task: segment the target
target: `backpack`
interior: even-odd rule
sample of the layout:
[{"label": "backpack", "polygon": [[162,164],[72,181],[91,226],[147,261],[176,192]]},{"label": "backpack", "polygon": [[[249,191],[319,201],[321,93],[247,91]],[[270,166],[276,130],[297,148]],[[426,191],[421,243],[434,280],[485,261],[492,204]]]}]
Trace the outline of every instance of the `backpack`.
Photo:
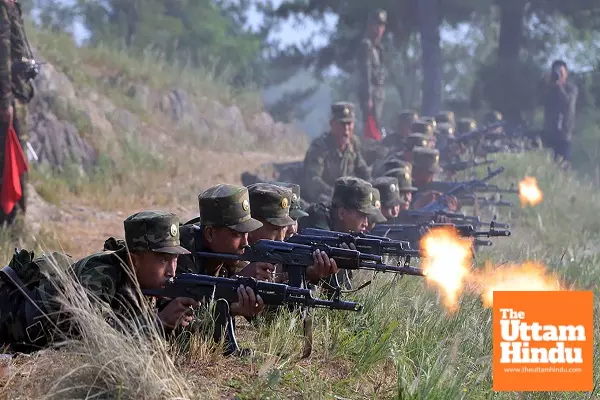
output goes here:
[{"label": "backpack", "polygon": [[15,249],[15,253],[8,265],[0,269],[0,344],[10,344],[14,351],[27,351],[32,344],[40,345],[44,343],[40,335],[43,329],[31,329],[41,323],[37,317],[42,314],[40,307],[36,301],[38,297],[36,290],[42,280],[49,276],[56,275],[56,269],[67,271],[74,260],[67,254],[56,252],[44,254],[36,258],[33,252]]}]

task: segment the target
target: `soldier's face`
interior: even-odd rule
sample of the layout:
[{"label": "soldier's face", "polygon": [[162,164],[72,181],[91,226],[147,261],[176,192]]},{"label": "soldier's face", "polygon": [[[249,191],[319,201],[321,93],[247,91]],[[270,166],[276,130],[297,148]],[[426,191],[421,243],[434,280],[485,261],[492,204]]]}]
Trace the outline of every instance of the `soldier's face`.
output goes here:
[{"label": "soldier's face", "polygon": [[235,231],[232,229],[225,227],[207,227],[205,231],[205,236],[209,249],[214,252],[233,254],[242,254],[245,246],[248,246],[248,234]]},{"label": "soldier's face", "polygon": [[298,230],[298,223],[296,220],[293,225],[288,226],[287,229],[285,237],[285,239],[287,239],[296,234],[297,234]]},{"label": "soldier's face", "polygon": [[400,205],[395,205],[397,206],[389,207],[382,207],[381,211],[384,216],[385,217],[389,219],[392,218],[398,217],[400,209]]},{"label": "soldier's face", "polygon": [[333,119],[330,123],[332,134],[334,137],[338,146],[342,148],[349,144],[354,131],[354,122],[345,122],[334,120]]},{"label": "soldier's face", "polygon": [[418,169],[413,171],[413,180],[414,184],[418,187],[432,182],[435,174],[427,170],[422,170]]},{"label": "soldier's face", "polygon": [[368,228],[368,219],[367,215],[357,210],[353,209],[349,209],[341,208],[338,215],[339,219],[341,225],[340,230],[344,232],[365,232]]},{"label": "soldier's face", "polygon": [[262,239],[278,241],[283,241],[285,238],[287,230],[287,227],[281,227],[271,224],[265,220],[261,219],[259,221],[263,223],[262,227],[248,234],[248,240],[251,245]]},{"label": "soldier's face", "polygon": [[400,195],[400,196],[403,201],[403,203],[398,207],[402,210],[404,211],[409,210],[412,199],[412,192],[402,191],[401,190]]},{"label": "soldier's face", "polygon": [[141,289],[161,289],[169,279],[175,276],[178,256],[176,255],[164,253],[158,253],[150,251],[143,251],[139,252],[132,252],[131,255],[134,270]]},{"label": "soldier's face", "polygon": [[371,27],[371,32],[373,37],[377,39],[381,39],[385,33],[386,27],[386,25],[382,24],[372,24]]}]

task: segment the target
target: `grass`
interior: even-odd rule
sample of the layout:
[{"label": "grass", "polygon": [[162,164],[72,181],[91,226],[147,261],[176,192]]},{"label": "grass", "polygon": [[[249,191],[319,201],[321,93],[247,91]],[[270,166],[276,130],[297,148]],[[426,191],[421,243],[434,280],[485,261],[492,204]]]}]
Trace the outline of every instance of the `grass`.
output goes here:
[{"label": "grass", "polygon": [[[456,312],[448,312],[434,289],[417,277],[394,278],[388,274],[375,277],[372,285],[349,297],[364,304],[364,312],[354,313],[317,310],[314,315],[313,355],[308,359],[302,359],[302,323],[298,317],[286,311],[271,319],[252,324],[238,322],[241,345],[255,349],[256,355],[242,359],[225,359],[202,339],[195,338],[192,346],[185,352],[168,350],[161,341],[146,342],[137,336],[122,338],[85,307],[85,297],[76,297],[80,310],[78,316],[89,328],[86,338],[60,351],[41,357],[69,357],[68,378],[57,380],[61,375],[53,376],[57,383],[48,393],[49,397],[63,393],[58,390],[97,390],[113,397],[131,398],[157,390],[150,398],[181,396],[186,398],[291,399],[546,399],[556,398],[567,399],[592,398],[599,393],[493,393],[491,367],[491,310],[484,307],[477,294],[465,293]],[[598,282],[600,275],[597,245],[599,233],[600,193],[593,185],[579,181],[574,174],[559,171],[544,153],[522,155],[504,155],[497,158],[507,171],[494,181],[501,185],[519,181],[526,175],[536,176],[546,199],[537,207],[499,211],[498,219],[512,223],[512,237],[494,240],[494,246],[477,254],[477,267],[490,260],[496,264],[537,260],[543,262],[565,282],[578,289],[594,291],[596,312],[600,308]],[[595,375],[600,371],[600,350],[595,345]],[[19,380],[15,379],[7,386],[6,390],[19,390]],[[600,334],[600,324],[596,318],[594,335]]]}]

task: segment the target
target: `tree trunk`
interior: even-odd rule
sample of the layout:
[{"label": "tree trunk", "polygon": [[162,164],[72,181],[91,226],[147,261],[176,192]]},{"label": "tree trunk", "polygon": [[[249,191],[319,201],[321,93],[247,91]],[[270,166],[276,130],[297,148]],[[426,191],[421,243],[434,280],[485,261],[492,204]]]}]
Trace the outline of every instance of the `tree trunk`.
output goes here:
[{"label": "tree trunk", "polygon": [[523,42],[524,20],[525,8],[528,1],[520,0],[501,0],[497,2],[500,8],[500,28],[498,54],[498,59],[502,61],[511,61],[518,62],[520,50]]},{"label": "tree trunk", "polygon": [[440,0],[418,0],[418,9],[420,32],[421,38],[423,79],[422,84],[422,115],[434,116],[441,108],[442,100],[442,57],[440,43]]}]

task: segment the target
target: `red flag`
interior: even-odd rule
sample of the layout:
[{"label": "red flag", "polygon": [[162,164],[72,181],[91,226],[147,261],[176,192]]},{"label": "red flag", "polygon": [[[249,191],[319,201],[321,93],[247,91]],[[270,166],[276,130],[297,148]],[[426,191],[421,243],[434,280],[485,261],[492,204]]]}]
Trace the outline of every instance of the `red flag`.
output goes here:
[{"label": "red flag", "polygon": [[2,181],[2,185],[0,189],[0,205],[5,214],[9,214],[23,195],[20,178],[24,172],[28,171],[28,167],[25,155],[16,134],[14,127],[11,122],[8,130],[8,134],[5,141],[4,158],[4,165]]},{"label": "red flag", "polygon": [[365,125],[365,130],[364,134],[365,138],[369,139],[373,139],[377,141],[381,141],[382,137],[382,135],[372,114],[369,114],[367,121]]}]

